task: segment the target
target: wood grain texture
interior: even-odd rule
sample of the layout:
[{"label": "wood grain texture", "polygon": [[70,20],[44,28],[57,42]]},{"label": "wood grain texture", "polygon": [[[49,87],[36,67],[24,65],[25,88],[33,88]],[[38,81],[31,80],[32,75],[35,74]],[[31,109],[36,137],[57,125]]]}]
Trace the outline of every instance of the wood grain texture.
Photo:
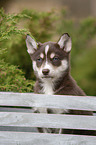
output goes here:
[{"label": "wood grain texture", "polygon": [[[55,114],[36,113],[32,113],[31,107],[51,108],[64,109],[83,110],[92,111],[96,111],[96,97],[75,96],[45,95],[36,94],[30,93],[6,93],[0,92],[0,145],[52,145],[95,145],[96,143],[96,136],[71,135],[61,134],[57,134],[35,133],[35,129],[33,134],[32,132],[34,127],[56,128],[73,129],[92,130],[96,130],[96,116],[73,115]],[[18,108],[8,108],[7,106],[18,106]],[[6,107],[4,108],[5,105]],[[25,131],[23,132],[20,131]]]},{"label": "wood grain texture", "polygon": [[91,116],[75,115],[68,115],[52,114],[44,114],[39,113],[39,114],[37,113],[33,114],[35,113],[23,113],[7,112],[0,112],[0,126],[11,126],[28,127],[38,127],[53,128],[57,128],[74,129],[72,128],[77,129],[81,129],[96,130],[96,116]]},{"label": "wood grain texture", "polygon": [[49,134],[43,133],[45,134],[41,133],[43,134],[37,133],[25,133],[9,132],[0,132],[0,145],[96,145],[96,137],[89,136],[67,135],[53,134]]},{"label": "wood grain texture", "polygon": [[6,93],[0,92],[0,105],[3,106],[17,106],[34,107],[38,107],[53,108],[68,109],[85,110],[92,111],[96,111],[96,97],[82,96],[69,96],[53,95],[36,94],[30,93]]}]

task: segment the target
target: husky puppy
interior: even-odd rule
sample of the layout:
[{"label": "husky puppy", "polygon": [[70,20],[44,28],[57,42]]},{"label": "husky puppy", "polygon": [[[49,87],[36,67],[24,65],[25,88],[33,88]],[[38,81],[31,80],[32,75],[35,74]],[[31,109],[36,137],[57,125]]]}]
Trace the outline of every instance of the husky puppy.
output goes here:
[{"label": "husky puppy", "polygon": [[[72,77],[70,74],[70,53],[72,45],[71,37],[70,37],[68,33],[64,33],[60,38],[58,42],[46,42],[42,44],[43,43],[36,43],[35,40],[28,35],[27,36],[26,40],[27,50],[31,58],[33,66],[33,69],[36,76],[36,83],[34,88],[34,92],[36,93],[47,94],[53,95],[51,94],[67,95],[71,95],[84,96],[85,94],[82,89],[78,86],[76,82]],[[85,111],[78,111],[59,109],[60,110],[52,109],[39,110],[41,109],[37,110],[40,112],[51,113],[64,113],[77,114],[81,114],[92,115],[92,113]],[[57,129],[40,129],[39,131],[43,132],[47,132],[64,133],[64,130],[61,131],[59,128],[59,132]]]}]

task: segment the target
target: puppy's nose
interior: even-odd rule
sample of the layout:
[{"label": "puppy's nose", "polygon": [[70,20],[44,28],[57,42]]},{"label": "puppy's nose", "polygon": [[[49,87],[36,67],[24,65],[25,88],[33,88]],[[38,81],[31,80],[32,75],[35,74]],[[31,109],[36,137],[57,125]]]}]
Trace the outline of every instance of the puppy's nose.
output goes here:
[{"label": "puppy's nose", "polygon": [[48,69],[43,69],[42,72],[44,75],[48,75],[48,74],[50,70]]}]

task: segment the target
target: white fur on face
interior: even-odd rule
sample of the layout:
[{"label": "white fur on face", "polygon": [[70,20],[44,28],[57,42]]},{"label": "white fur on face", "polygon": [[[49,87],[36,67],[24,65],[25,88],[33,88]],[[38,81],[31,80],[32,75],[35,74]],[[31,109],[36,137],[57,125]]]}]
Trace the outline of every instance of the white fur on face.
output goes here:
[{"label": "white fur on face", "polygon": [[49,49],[49,45],[46,45],[45,50],[45,55],[47,56],[48,51]]},{"label": "white fur on face", "polygon": [[61,64],[60,66],[55,68],[53,73],[54,77],[54,79],[55,81],[59,79],[64,73],[64,71],[66,71],[68,67],[68,63],[67,60],[63,60],[62,59]]},{"label": "white fur on face", "polygon": [[40,57],[43,59],[44,58],[44,54],[42,53],[41,52]]},{"label": "white fur on face", "polygon": [[51,59],[53,59],[55,55],[55,53],[51,53],[50,56]]},{"label": "white fur on face", "polygon": [[33,68],[35,73],[37,77],[41,79],[42,83],[41,85],[42,87],[42,91],[41,89],[40,93],[49,94],[54,94],[53,87],[53,82],[52,78],[42,78],[43,76],[42,70],[45,69],[49,69],[50,71],[51,68],[49,64],[48,66],[47,62],[43,67],[42,65],[39,69],[37,66],[35,61],[33,61]]},{"label": "white fur on face", "polygon": [[[48,94],[54,94],[54,90],[53,92],[54,88],[54,84],[56,80],[57,81],[61,76],[62,78],[62,76],[68,67],[68,63],[67,60],[62,60],[61,63],[62,64],[58,67],[54,66],[50,63],[47,62],[47,60],[45,64],[41,64],[43,65],[39,68],[37,66],[35,61],[33,61],[33,68],[37,77],[40,78],[43,83],[42,82],[42,86],[43,90],[42,88],[41,93]],[[44,77],[42,71],[44,69],[49,69],[50,70],[49,74],[50,78],[42,78]]]}]

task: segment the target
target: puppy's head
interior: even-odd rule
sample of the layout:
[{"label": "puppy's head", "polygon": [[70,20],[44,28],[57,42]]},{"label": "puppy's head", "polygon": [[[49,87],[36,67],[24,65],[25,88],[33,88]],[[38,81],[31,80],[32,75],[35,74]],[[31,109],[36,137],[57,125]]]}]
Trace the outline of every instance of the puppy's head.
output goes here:
[{"label": "puppy's head", "polygon": [[42,44],[40,43],[36,43],[34,39],[32,39],[28,34],[26,40],[27,50],[31,57],[33,63],[33,67],[36,77],[42,80],[45,79],[51,79],[55,80],[61,77],[62,77],[62,75],[69,70],[69,53],[71,50],[71,40],[70,36],[66,33],[62,35],[57,43],[53,42],[47,42]]}]

